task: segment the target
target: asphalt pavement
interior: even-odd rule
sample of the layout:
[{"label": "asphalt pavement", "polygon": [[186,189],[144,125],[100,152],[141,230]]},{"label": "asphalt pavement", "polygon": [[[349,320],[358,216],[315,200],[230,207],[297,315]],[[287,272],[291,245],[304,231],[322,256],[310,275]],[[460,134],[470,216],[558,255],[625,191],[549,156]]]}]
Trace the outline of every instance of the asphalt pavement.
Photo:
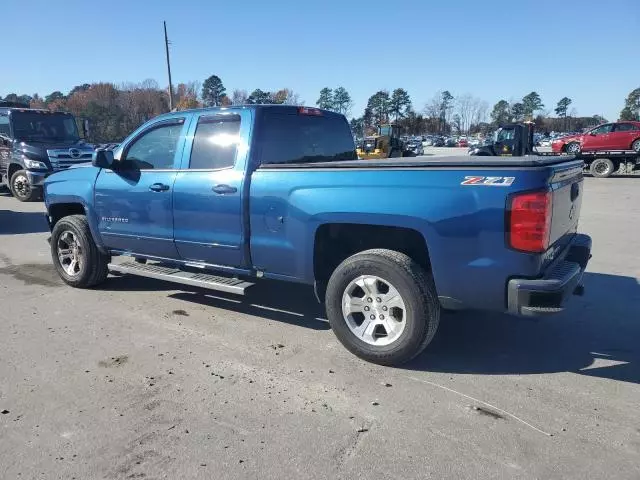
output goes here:
[{"label": "asphalt pavement", "polygon": [[640,181],[636,178],[586,179],[580,230],[594,237],[593,257],[585,277],[586,296],[573,298],[565,313],[535,321],[475,312],[445,315],[435,339],[426,352],[404,368],[386,368],[366,363],[349,354],[335,339],[309,288],[276,282],[260,284],[247,298],[179,288],[172,284],[134,277],[112,277],[95,290],[76,290],[63,285],[52,268],[42,203],[22,204],[0,191],[0,479],[355,479],[530,479],[640,479],[640,256],[636,245],[640,232]]}]

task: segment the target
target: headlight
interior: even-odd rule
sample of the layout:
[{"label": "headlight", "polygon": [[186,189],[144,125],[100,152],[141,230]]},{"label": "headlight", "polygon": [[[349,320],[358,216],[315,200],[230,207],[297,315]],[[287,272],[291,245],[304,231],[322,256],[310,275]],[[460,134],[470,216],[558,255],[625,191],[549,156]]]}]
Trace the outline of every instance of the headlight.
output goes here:
[{"label": "headlight", "polygon": [[40,161],[31,160],[25,158],[24,161],[26,167],[30,169],[47,169],[47,168],[46,164]]}]

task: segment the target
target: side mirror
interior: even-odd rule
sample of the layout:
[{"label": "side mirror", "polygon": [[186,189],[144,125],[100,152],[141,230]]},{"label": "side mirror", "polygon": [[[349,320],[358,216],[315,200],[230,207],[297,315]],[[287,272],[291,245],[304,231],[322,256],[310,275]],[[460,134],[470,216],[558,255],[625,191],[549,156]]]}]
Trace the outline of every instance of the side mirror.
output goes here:
[{"label": "side mirror", "polygon": [[99,168],[105,168],[109,169],[113,167],[114,159],[113,151],[101,149],[97,149],[92,156],[92,165]]}]

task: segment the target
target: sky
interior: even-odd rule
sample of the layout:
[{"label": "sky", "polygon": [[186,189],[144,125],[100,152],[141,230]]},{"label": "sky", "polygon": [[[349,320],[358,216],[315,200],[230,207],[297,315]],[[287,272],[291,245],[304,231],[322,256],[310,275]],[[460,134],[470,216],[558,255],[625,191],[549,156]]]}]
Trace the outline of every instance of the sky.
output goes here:
[{"label": "sky", "polygon": [[0,75],[0,97],[12,93],[45,95],[59,89],[65,94],[76,85],[101,81],[119,84],[154,79],[167,86],[162,20],[167,20],[173,82],[202,81],[213,73],[221,78],[229,94],[235,89],[264,90],[293,89],[307,105],[315,105],[320,88],[344,86],[354,99],[353,116],[360,116],[369,96],[380,90],[407,89],[417,112],[439,91],[448,90],[455,96],[469,93],[492,104],[501,99],[517,101],[530,92],[536,90],[551,113],[560,97],[569,96],[576,115],[600,115],[615,121],[630,90],[640,87],[640,0],[597,1],[593,0],[482,0],[435,1],[423,0],[273,0],[213,1],[117,0],[101,1],[81,0],[0,0],[0,23],[4,37]]}]

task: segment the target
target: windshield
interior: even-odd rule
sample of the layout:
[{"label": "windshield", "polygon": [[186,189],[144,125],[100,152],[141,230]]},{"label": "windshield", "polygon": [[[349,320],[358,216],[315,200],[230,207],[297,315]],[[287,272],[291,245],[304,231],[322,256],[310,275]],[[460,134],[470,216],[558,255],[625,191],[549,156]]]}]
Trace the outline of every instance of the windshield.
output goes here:
[{"label": "windshield", "polygon": [[513,140],[515,135],[515,130],[511,128],[499,128],[494,134],[494,143],[501,142],[503,142],[507,140]]},{"label": "windshield", "polygon": [[79,136],[77,126],[74,117],[68,114],[57,114],[26,112],[13,112],[11,115],[11,121],[13,128],[14,137],[21,140],[25,140],[47,142],[75,142],[79,140]]}]

